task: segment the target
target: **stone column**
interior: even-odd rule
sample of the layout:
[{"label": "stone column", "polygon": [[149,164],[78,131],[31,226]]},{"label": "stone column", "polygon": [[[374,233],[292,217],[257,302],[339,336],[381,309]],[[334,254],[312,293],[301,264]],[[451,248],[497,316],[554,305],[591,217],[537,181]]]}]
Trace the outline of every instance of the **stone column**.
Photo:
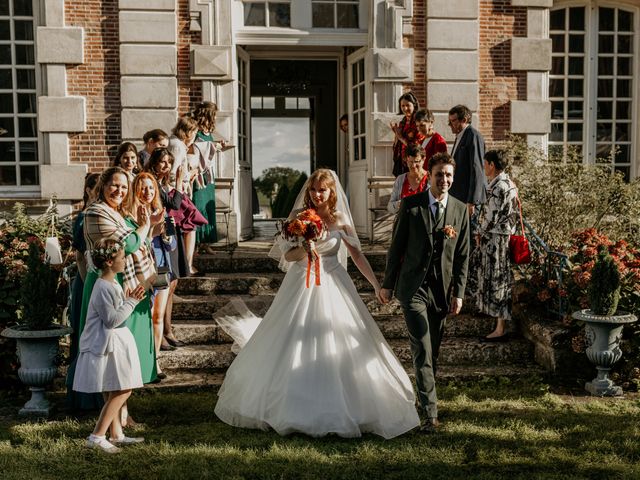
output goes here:
[{"label": "stone column", "polygon": [[[439,132],[450,142],[455,139],[447,124],[449,109],[457,104],[464,104],[475,114],[479,109],[479,0],[428,0],[427,7],[427,106],[435,115],[435,130]],[[478,127],[477,122],[478,116],[474,114],[474,125]]]},{"label": "stone column", "polygon": [[82,96],[67,96],[67,82],[66,65],[79,64],[84,63],[84,28],[65,26],[64,11],[64,0],[48,0],[43,3],[44,18],[36,33],[37,61],[46,79],[45,86],[38,100],[37,122],[39,131],[42,132],[43,141],[39,143],[43,149],[40,175],[41,197],[46,198],[56,195],[59,200],[60,213],[68,213],[71,204],[63,200],[75,200],[81,198],[83,193],[84,179],[87,169],[85,164],[70,164],[68,133],[73,132],[82,132],[86,130],[86,100]]},{"label": "stone column", "polygon": [[527,38],[512,38],[512,52],[511,65],[513,70],[523,70],[527,72],[527,101],[511,101],[511,129],[512,133],[526,134],[527,142],[531,145],[536,145],[546,150],[548,137],[550,130],[551,105],[548,99],[548,73],[551,68],[552,54],[552,46],[549,37],[549,8],[553,6],[553,0],[512,0],[512,6],[527,7]]},{"label": "stone column", "polygon": [[122,120],[122,141],[133,141],[140,145],[143,134],[152,128],[161,128],[169,133],[176,122],[178,103],[177,68],[177,13],[175,0],[119,0],[119,26]]}]

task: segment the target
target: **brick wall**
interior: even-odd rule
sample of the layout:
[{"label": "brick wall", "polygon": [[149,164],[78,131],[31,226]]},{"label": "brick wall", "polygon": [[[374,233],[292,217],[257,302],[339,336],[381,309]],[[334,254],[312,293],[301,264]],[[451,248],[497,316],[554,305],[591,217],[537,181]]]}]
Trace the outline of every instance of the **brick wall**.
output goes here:
[{"label": "brick wall", "polygon": [[504,139],[510,128],[509,100],[526,100],[526,73],[511,71],[511,37],[526,37],[526,7],[511,7],[511,0],[480,0],[479,88],[480,103],[478,124],[489,148],[493,143]]},{"label": "brick wall", "polygon": [[404,46],[410,48],[414,48],[414,82],[405,85],[405,90],[411,90],[416,96],[421,107],[426,107],[426,0],[413,0],[413,13],[412,26],[413,34],[404,38]]},{"label": "brick wall", "polygon": [[118,0],[65,0],[65,18],[67,26],[79,26],[85,29],[85,64],[67,67],[68,95],[85,96],[87,104],[87,132],[69,135],[71,161],[87,163],[91,171],[98,171],[108,165],[121,136],[120,101],[119,49],[118,38]]},{"label": "brick wall", "polygon": [[202,100],[202,81],[192,81],[190,78],[190,44],[201,44],[200,32],[189,32],[190,18],[188,0],[179,0],[178,23],[178,85],[179,95],[178,110],[180,115],[189,112],[198,103]]}]

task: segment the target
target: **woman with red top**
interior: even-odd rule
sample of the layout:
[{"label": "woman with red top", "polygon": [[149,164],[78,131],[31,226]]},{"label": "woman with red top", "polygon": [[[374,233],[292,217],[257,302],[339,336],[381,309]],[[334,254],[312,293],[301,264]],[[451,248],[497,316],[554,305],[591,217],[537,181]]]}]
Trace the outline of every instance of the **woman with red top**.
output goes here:
[{"label": "woman with red top", "polygon": [[395,139],[393,147],[393,174],[396,178],[401,174],[407,172],[407,166],[404,164],[405,150],[408,144],[414,143],[421,144],[424,139],[424,135],[419,132],[415,120],[415,114],[419,107],[419,103],[413,93],[408,92],[399,97],[399,109],[404,116],[400,122],[391,122],[390,126],[395,135]]},{"label": "woman with red top", "polygon": [[409,171],[400,175],[396,178],[390,199],[387,209],[390,213],[394,214],[398,212],[402,199],[408,196],[423,192],[428,186],[428,173],[424,168],[424,149],[418,145],[414,144],[409,144],[405,150],[405,162],[408,167]]},{"label": "woman with red top", "polygon": [[444,138],[433,129],[435,119],[433,113],[427,109],[421,109],[415,113],[415,120],[419,133],[424,136],[421,146],[425,152],[423,169],[427,169],[427,165],[432,156],[441,152],[447,152],[447,144]]}]

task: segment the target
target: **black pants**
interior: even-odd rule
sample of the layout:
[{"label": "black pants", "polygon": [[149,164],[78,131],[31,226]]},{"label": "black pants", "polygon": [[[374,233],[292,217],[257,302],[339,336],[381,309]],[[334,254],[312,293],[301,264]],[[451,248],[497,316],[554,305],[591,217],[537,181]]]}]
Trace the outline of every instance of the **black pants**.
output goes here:
[{"label": "black pants", "polygon": [[408,302],[402,304],[406,324],[408,329],[416,378],[419,402],[429,418],[437,418],[437,397],[435,383],[435,376],[437,368],[437,360],[449,305],[443,290],[442,283],[435,274],[428,276],[423,284]]}]

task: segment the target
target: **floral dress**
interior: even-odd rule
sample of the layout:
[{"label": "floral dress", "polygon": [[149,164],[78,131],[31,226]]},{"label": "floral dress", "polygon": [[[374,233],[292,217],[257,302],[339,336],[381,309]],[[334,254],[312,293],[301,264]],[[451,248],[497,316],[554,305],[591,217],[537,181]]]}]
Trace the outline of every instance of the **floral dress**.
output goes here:
[{"label": "floral dress", "polygon": [[[412,115],[409,121],[406,116],[400,121],[399,126],[402,136],[408,144],[415,143],[419,145],[424,141],[425,137],[423,134],[419,132],[415,121],[415,117]],[[393,175],[396,177],[409,171],[403,160],[406,145],[397,139],[393,146]]]},{"label": "floral dress", "polygon": [[486,190],[486,202],[482,205],[479,217],[479,224],[480,246],[475,246],[470,259],[469,278],[467,288],[477,310],[482,313],[507,320],[511,320],[511,295],[513,280],[509,255],[509,237],[514,231],[518,219],[517,190],[507,174],[503,172],[493,179],[489,184]]}]

